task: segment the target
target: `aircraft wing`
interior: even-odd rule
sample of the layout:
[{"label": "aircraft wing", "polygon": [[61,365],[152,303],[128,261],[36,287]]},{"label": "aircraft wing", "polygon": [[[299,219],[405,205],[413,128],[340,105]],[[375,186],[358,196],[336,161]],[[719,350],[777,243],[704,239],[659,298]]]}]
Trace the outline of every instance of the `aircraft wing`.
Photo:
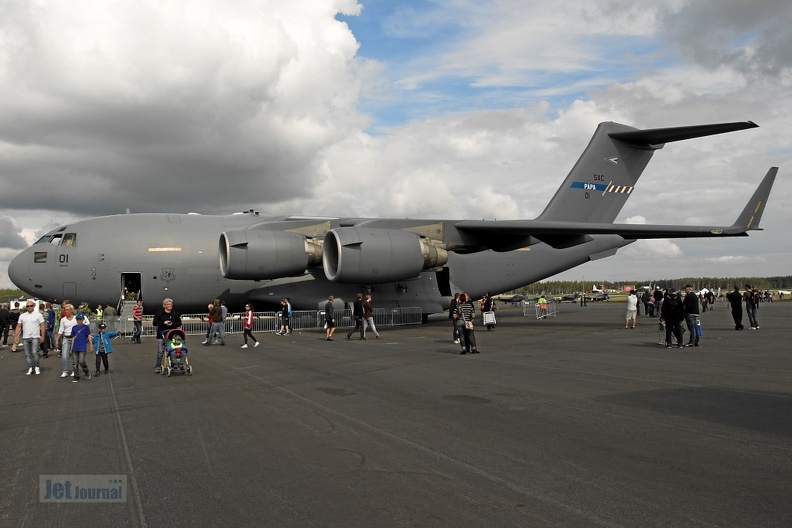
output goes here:
[{"label": "aircraft wing", "polygon": [[590,238],[586,235],[605,234],[618,235],[628,240],[646,239],[747,236],[749,230],[759,230],[759,223],[777,173],[778,167],[773,167],[768,172],[735,222],[729,226],[693,226],[601,223],[531,220],[479,221],[462,221],[455,224],[457,229],[479,240],[495,240],[497,246],[510,250],[508,239],[513,238],[517,239],[534,238],[557,248],[565,248],[587,242]]}]

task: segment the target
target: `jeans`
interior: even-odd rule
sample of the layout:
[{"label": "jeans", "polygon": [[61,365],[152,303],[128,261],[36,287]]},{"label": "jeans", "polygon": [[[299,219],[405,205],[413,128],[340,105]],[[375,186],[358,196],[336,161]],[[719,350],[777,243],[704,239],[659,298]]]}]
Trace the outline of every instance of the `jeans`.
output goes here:
[{"label": "jeans", "polygon": [[62,371],[67,373],[71,371],[70,370],[69,356],[71,352],[72,341],[72,337],[63,336],[61,346],[61,355]]},{"label": "jeans", "polygon": [[462,331],[461,329],[463,325],[460,321],[455,319],[451,319],[453,325],[452,338],[453,341],[461,340],[462,336],[461,337]]},{"label": "jeans", "polygon": [[22,340],[26,358],[29,367],[39,367],[39,344],[40,338],[25,338]]},{"label": "jeans", "polygon": [[369,326],[370,327],[374,334],[378,337],[380,336],[379,335],[375,326],[373,316],[371,317],[364,318],[364,322],[362,332],[362,336],[365,337],[366,330]]},{"label": "jeans", "polygon": [[475,335],[475,331],[472,329],[468,329],[463,327],[464,349],[466,352],[477,351],[477,347]]},{"label": "jeans", "polygon": [[749,321],[752,328],[756,328],[759,326],[756,316],[757,307],[753,305],[748,303],[746,306],[746,310]]},{"label": "jeans", "polygon": [[133,342],[140,342],[140,340],[142,332],[142,321],[136,321],[138,320],[134,321],[134,327],[132,339]]},{"label": "jeans", "polygon": [[354,329],[348,332],[347,336],[348,340],[356,331],[359,331],[361,339],[364,337],[364,322],[362,316],[355,316],[355,325]]},{"label": "jeans", "polygon": [[688,343],[696,345],[699,343],[699,336],[697,330],[697,321],[698,317],[694,314],[685,314],[685,321],[687,326],[690,333],[689,339]]},{"label": "jeans", "polygon": [[164,353],[165,345],[165,340],[162,338],[157,338],[157,356],[155,368],[157,367],[161,367]]},{"label": "jeans", "polygon": [[88,377],[89,371],[85,359],[86,355],[86,351],[73,351],[73,373],[75,379],[79,379],[79,371],[81,367],[83,371]]},{"label": "jeans", "polygon": [[221,344],[225,344],[225,331],[223,322],[213,322],[211,330],[209,335],[207,338],[207,345],[211,345],[214,339],[219,338]]}]

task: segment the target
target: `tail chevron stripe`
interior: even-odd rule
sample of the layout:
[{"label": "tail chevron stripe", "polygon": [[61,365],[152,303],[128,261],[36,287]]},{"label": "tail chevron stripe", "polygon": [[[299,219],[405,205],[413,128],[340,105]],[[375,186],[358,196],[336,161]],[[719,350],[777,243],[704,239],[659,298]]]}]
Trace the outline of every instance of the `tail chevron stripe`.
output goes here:
[{"label": "tail chevron stripe", "polygon": [[629,194],[633,191],[634,187],[625,185],[615,185],[611,184],[607,187],[606,192],[622,194]]}]

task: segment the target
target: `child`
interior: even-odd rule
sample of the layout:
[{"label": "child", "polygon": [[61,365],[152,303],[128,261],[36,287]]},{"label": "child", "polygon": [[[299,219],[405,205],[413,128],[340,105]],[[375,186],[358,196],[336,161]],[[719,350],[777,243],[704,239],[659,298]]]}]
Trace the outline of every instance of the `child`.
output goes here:
[{"label": "child", "polygon": [[107,355],[108,354],[113,352],[112,345],[110,339],[118,336],[119,332],[114,331],[106,332],[106,323],[100,323],[98,326],[98,333],[93,336],[93,347],[96,357],[96,369],[95,376],[100,376],[100,365],[103,363],[105,374],[109,374],[109,363]]},{"label": "child", "polygon": [[188,351],[187,347],[184,344],[181,336],[177,334],[171,339],[169,341],[167,345],[167,351],[169,356],[172,363],[180,362],[182,361],[182,357],[187,355]]},{"label": "child", "polygon": [[79,370],[81,367],[85,374],[86,380],[91,380],[91,375],[85,360],[87,349],[93,349],[93,344],[90,340],[91,334],[89,325],[84,324],[85,318],[83,312],[78,312],[76,316],[77,323],[72,329],[71,335],[72,339],[73,371],[73,383],[79,382]]}]

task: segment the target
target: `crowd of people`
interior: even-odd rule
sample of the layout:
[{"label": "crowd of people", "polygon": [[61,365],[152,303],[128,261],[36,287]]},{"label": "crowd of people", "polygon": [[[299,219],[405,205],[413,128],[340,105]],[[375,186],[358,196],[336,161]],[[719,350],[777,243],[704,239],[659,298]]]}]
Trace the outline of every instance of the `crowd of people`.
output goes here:
[{"label": "crowd of people", "polygon": [[[79,383],[81,371],[87,380],[92,377],[86,358],[89,353],[95,356],[95,376],[110,372],[108,355],[113,352],[112,339],[119,337],[119,332],[108,330],[105,318],[116,315],[114,308],[98,306],[93,312],[84,304],[76,308],[67,299],[62,302],[60,313],[56,314],[52,304],[30,300],[0,305],[0,346],[7,348],[10,334],[14,353],[22,346],[28,366],[27,375],[41,375],[40,358],[48,358],[50,350],[58,350],[61,361],[61,376]],[[635,329],[642,304],[646,317],[657,317],[664,336],[664,347],[701,347],[700,312],[714,309],[715,297],[712,291],[696,294],[688,283],[680,293],[673,287],[664,291],[658,288],[652,293],[645,291],[639,297],[635,291],[628,292],[626,303],[625,329]],[[460,354],[479,354],[475,333],[476,311],[474,300],[465,292],[458,292],[451,301],[448,316],[452,324],[452,343],[460,345]],[[157,345],[155,372],[161,373],[164,353],[188,354],[182,336],[168,337],[170,330],[182,328],[181,316],[174,308],[172,299],[166,298],[152,319]],[[743,330],[743,305],[751,328],[758,331],[758,305],[769,297],[747,283],[741,292],[738,284],[726,296],[737,331]],[[367,331],[380,338],[374,320],[374,309],[371,293],[359,293],[352,304],[353,328],[345,335],[349,341],[356,332],[361,340],[367,340]],[[206,320],[208,324],[203,346],[225,345],[228,311],[222,299],[215,299],[207,307]],[[258,347],[261,343],[253,334],[255,315],[252,305],[247,303],[243,319],[243,348]],[[479,302],[485,328],[489,331],[495,330],[496,299],[487,292]],[[336,326],[335,298],[331,295],[324,307],[325,340],[332,341]],[[279,336],[291,334],[292,307],[289,299],[284,297],[281,301],[280,328],[275,334]],[[142,301],[138,299],[132,310],[134,329],[131,337],[132,343],[141,343],[143,313]],[[92,335],[89,316],[95,317],[97,331]],[[683,323],[689,336],[685,344]]]},{"label": "crowd of people", "polygon": [[[635,291],[629,291],[626,301],[625,329],[631,329],[636,327],[641,304],[643,304],[646,317],[659,317],[661,330],[665,335],[664,343],[666,348],[672,348],[675,341],[678,348],[701,346],[701,335],[700,312],[713,310],[716,298],[713,291],[694,293],[692,285],[686,284],[682,293],[672,287],[664,291],[658,288],[652,293],[644,291],[639,300]],[[743,293],[737,284],[734,289],[725,297],[729,303],[736,330],[742,330],[743,304],[752,329],[759,330],[757,315],[758,306],[765,296],[755,287],[745,284]],[[685,331],[683,322],[689,335],[688,342],[684,343],[683,335]]]}]

